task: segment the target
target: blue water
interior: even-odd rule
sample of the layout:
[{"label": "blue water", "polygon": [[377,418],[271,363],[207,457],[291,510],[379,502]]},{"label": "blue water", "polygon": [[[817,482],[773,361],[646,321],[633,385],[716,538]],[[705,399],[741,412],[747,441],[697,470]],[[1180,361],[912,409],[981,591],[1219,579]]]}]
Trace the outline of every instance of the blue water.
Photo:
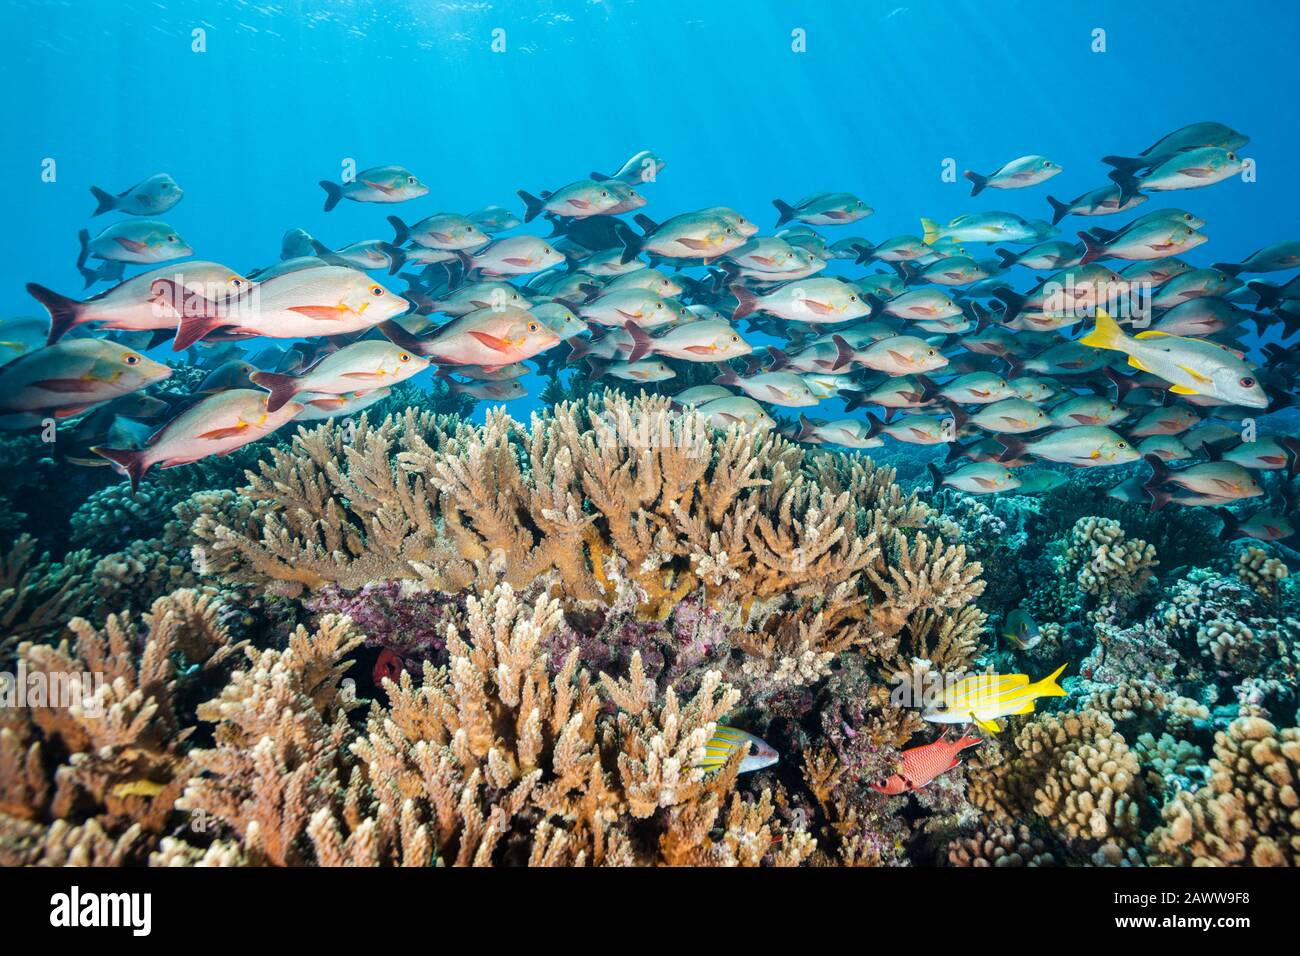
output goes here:
[{"label": "blue water", "polygon": [[[1102,154],[1131,154],[1185,123],[1215,119],[1248,134],[1259,177],[1153,199],[1141,211],[1178,204],[1205,217],[1211,241],[1185,257],[1197,265],[1243,257],[1267,242],[1297,236],[1300,127],[1294,119],[1296,4],[1219,2],[1046,4],[899,0],[808,4],[664,0],[629,2],[497,3],[368,0],[346,3],[11,0],[0,52],[6,71],[5,147],[0,152],[7,213],[0,235],[0,317],[42,314],[22,289],[27,280],[79,295],[76,230],[102,228],[111,216],[88,223],[91,183],[116,192],[155,172],[169,171],[185,189],[185,199],[165,216],[200,255],[246,272],[277,260],[283,231],[300,226],[331,246],[392,235],[383,217],[396,211],[409,221],[439,210],[469,211],[493,202],[519,209],[514,190],[554,188],[650,147],[668,160],[644,212],[657,219],[707,205],[732,205],[771,232],[774,196],[792,201],[815,190],[853,190],[877,210],[870,220],[822,231],[831,241],[855,233],[877,240],[918,229],[919,214],[942,220],[976,209],[1004,209],[1037,219],[1049,214],[1047,192],[1066,200],[1106,182]],[[398,207],[346,203],[325,215],[318,179],[337,179],[346,157],[366,166],[400,162],[432,186],[429,196]],[[941,181],[941,162],[986,171],[1024,153],[1046,153],[1066,170],[1045,186],[969,198],[969,183]],[[1124,222],[1122,217],[1065,220],[1065,228]],[[193,29],[206,30],[206,53],[191,52]],[[794,29],[806,30],[806,53],[791,52]],[[1091,52],[1095,28],[1106,30],[1106,53]],[[57,181],[42,182],[42,161],[57,161]],[[506,53],[490,49],[496,28],[505,30]],[[862,272],[836,263],[830,274]]]}]

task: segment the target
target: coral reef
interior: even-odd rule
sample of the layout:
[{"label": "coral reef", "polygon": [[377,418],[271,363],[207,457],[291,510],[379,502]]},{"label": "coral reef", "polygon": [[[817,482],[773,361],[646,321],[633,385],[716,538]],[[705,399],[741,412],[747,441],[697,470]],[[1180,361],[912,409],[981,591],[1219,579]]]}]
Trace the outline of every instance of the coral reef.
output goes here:
[{"label": "coral reef", "polygon": [[[1059,495],[982,497],[903,490],[893,469],[856,454],[810,451],[772,432],[713,427],[652,392],[574,387],[575,397],[519,423],[498,409],[471,425],[458,395],[395,403],[248,447],[223,460],[161,473],[138,491],[88,482],[63,536],[12,535],[0,566],[0,654],[7,667],[66,688],[86,674],[104,678],[69,707],[46,697],[0,711],[0,863],[15,865],[894,865],[1013,866],[1295,863],[1297,730],[1275,728],[1295,713],[1300,627],[1295,581],[1276,545],[1237,544],[1218,561],[1188,562],[1161,523],[1117,501],[1100,506],[1092,479],[1072,476]],[[907,693],[931,677],[979,670],[1037,673],[1071,660],[1067,697],[1042,702],[921,790],[891,796],[872,787],[897,772],[903,753],[938,736]],[[742,749],[716,770],[701,767],[706,744],[722,722],[760,736],[779,754],[776,764],[741,773]],[[1040,640],[1024,649],[989,635],[1017,607],[1037,618]],[[1194,538],[1197,519],[1169,522]],[[21,462],[40,450],[13,446]],[[41,552],[71,546],[61,561]]]}]

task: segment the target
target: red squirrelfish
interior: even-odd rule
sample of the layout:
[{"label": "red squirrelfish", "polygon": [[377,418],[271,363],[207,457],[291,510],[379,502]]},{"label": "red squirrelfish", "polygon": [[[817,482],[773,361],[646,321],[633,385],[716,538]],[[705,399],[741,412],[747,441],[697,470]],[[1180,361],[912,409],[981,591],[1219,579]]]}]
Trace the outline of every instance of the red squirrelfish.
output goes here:
[{"label": "red squirrelfish", "polygon": [[891,796],[924,788],[940,775],[956,767],[962,762],[957,755],[963,750],[981,743],[981,738],[962,736],[955,740],[940,739],[928,744],[903,750],[900,770],[882,782],[871,782],[870,786],[877,791]]}]

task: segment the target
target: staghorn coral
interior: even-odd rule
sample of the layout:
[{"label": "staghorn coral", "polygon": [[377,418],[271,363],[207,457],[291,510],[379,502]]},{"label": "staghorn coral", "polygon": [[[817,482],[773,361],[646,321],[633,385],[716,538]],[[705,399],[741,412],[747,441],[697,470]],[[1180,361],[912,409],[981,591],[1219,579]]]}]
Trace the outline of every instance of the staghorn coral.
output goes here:
[{"label": "staghorn coral", "polygon": [[201,515],[193,526],[210,573],[295,594],[332,585],[353,590],[379,580],[406,577],[447,592],[490,587],[499,577],[519,589],[541,581],[573,605],[610,607],[632,586],[642,617],[663,620],[688,596],[699,591],[711,607],[737,609],[744,651],[793,682],[823,675],[829,655],[856,646],[883,657],[932,655],[944,661],[968,661],[976,647],[984,616],[966,605],[981,592],[980,565],[967,560],[965,550],[923,531],[930,509],[895,486],[891,472],[849,455],[810,455],[780,437],[734,428],[718,435],[695,413],[677,414],[665,398],[608,393],[534,416],[527,430],[497,409],[480,428],[410,413],[375,426],[360,417],[349,442],[338,424],[299,431],[291,450],[276,450],[240,494],[254,502],[249,522],[232,526],[216,515]]},{"label": "staghorn coral", "polygon": [[[219,604],[195,591],[180,591],[158,600],[146,615],[110,615],[103,630],[78,617],[67,624],[71,637],[54,646],[25,642],[18,647],[18,663],[50,690],[43,699],[29,701],[25,708],[6,709],[0,731],[0,845],[3,856],[14,852],[13,847],[47,847],[54,857],[85,837],[98,845],[96,831],[46,833],[47,827],[89,817],[112,840],[134,829],[150,835],[162,832],[172,813],[173,803],[194,771],[186,752],[186,740],[194,730],[182,699],[182,691],[198,684],[205,675],[219,675],[223,663],[237,648],[219,622]],[[58,687],[71,688],[70,696],[55,693]]]},{"label": "staghorn coral", "polygon": [[1147,841],[1156,862],[1178,865],[1211,866],[1300,866],[1300,728],[1279,729],[1260,717],[1243,717],[1216,734],[1208,784],[1195,792],[1179,791],[1162,810],[1163,825],[1152,832]]}]

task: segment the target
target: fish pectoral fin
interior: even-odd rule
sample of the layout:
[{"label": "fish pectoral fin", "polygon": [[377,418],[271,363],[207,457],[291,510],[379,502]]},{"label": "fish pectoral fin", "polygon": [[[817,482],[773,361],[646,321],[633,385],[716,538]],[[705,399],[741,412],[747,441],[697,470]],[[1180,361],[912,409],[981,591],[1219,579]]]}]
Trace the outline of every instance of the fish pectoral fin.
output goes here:
[{"label": "fish pectoral fin", "polygon": [[1003,728],[997,721],[979,718],[973,711],[970,716],[973,723],[987,732],[994,733],[1000,732]]},{"label": "fish pectoral fin", "polygon": [[508,344],[505,339],[480,331],[470,330],[468,334],[487,347],[496,351],[503,352],[507,350]]},{"label": "fish pectoral fin", "polygon": [[1191,367],[1184,365],[1179,365],[1178,367],[1192,377],[1193,380],[1199,383],[1208,384],[1212,383],[1213,379],[1203,374]]},{"label": "fish pectoral fin", "polygon": [[219,440],[235,436],[241,434],[249,427],[248,423],[241,422],[235,425],[223,428],[214,429],[206,432],[201,433],[196,436],[201,439],[212,440]]},{"label": "fish pectoral fin", "polygon": [[38,388],[47,391],[63,393],[77,393],[94,391],[98,383],[96,380],[87,378],[52,378],[32,382],[31,387]]},{"label": "fish pectoral fin", "polygon": [[1145,367],[1137,358],[1130,355],[1128,358],[1128,365],[1140,371],[1149,372],[1150,370]]},{"label": "fish pectoral fin", "polygon": [[299,306],[289,307],[287,311],[295,312],[307,318],[319,320],[328,320],[337,318],[341,312],[346,311],[345,307],[339,305],[335,306]]},{"label": "fish pectoral fin", "polygon": [[1186,386],[1178,384],[1174,384],[1170,386],[1169,391],[1176,394],[1183,395],[1192,395],[1199,394],[1196,390]]}]

